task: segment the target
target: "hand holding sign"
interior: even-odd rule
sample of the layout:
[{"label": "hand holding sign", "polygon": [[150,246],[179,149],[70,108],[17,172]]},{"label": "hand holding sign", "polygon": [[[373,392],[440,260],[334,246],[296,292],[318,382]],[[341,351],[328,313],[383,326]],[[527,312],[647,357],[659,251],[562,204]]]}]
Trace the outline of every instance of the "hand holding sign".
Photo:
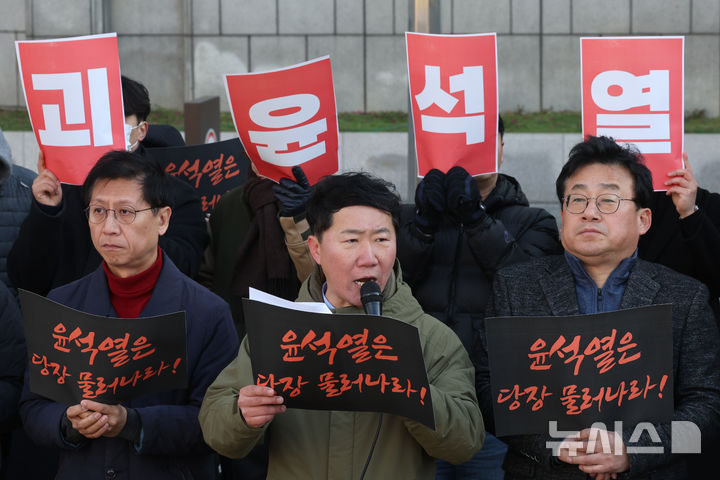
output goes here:
[{"label": "hand holding sign", "polygon": [[105,427],[102,436],[109,437],[116,437],[125,427],[127,419],[127,411],[125,407],[119,404],[115,405],[105,404],[88,400],[84,400],[80,402],[83,407],[95,412],[94,415],[102,415],[97,422],[105,424]]},{"label": "hand holding sign", "polygon": [[282,404],[284,400],[282,396],[277,396],[275,391],[271,388],[254,385],[247,385],[239,390],[238,401],[238,406],[247,425],[253,428],[259,428],[273,419],[275,415],[286,411],[286,406]]},{"label": "hand holding sign", "polygon": [[477,184],[467,171],[461,167],[457,166],[450,169],[446,176],[447,202],[449,212],[455,213],[456,217],[461,221],[463,225],[470,227],[475,225],[486,215],[485,210],[481,205],[480,200],[480,196]]},{"label": "hand holding sign", "polygon": [[310,197],[311,191],[309,182],[301,167],[296,165],[291,169],[296,181],[285,177],[281,178],[278,184],[272,186],[275,196],[282,206],[280,212],[280,216],[294,216],[303,212]]},{"label": "hand holding sign", "polygon": [[419,228],[426,234],[431,234],[436,231],[443,218],[446,208],[445,174],[437,169],[431,169],[421,181],[416,189],[415,202],[417,210],[416,221]]},{"label": "hand holding sign", "polygon": [[566,463],[577,465],[582,472],[594,476],[595,480],[602,479],[616,478],[616,473],[625,472],[629,467],[629,460],[623,440],[619,433],[615,431],[606,431],[595,428],[586,428],[579,432],[578,436],[569,437],[565,442],[567,447],[560,446],[558,459]]},{"label": "hand holding sign", "polygon": [[698,185],[688,161],[687,153],[683,152],[683,159],[686,168],[682,169],[674,170],[668,173],[669,178],[664,184],[668,187],[666,195],[671,195],[672,199],[681,220],[694,213],[695,209]]},{"label": "hand holding sign", "polygon": [[60,183],[55,174],[50,170],[45,167],[44,156],[41,150],[39,154],[37,168],[39,173],[33,182],[32,187],[33,196],[39,204],[49,206],[58,206],[62,201],[62,191]]},{"label": "hand holding sign", "polygon": [[74,429],[87,438],[98,438],[102,436],[109,437],[115,437],[122,431],[126,423],[127,417],[127,410],[121,405],[109,405],[82,399],[81,403],[68,407],[66,414]]}]

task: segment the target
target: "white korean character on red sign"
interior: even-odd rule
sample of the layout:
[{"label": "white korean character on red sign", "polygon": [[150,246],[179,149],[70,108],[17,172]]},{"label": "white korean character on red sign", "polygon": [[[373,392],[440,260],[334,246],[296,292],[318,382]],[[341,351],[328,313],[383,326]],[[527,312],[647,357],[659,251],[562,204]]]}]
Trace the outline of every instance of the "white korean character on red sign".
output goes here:
[{"label": "white korean character on red sign", "polygon": [[81,184],[97,159],[109,150],[124,148],[124,118],[117,41],[115,33],[92,36],[50,40],[16,42],[17,57],[28,111],[39,146],[44,155],[45,165],[63,182]]},{"label": "white korean character on red sign", "polygon": [[433,167],[447,172],[453,166],[461,166],[472,175],[497,172],[497,74],[495,34],[469,35],[433,35],[406,33],[410,93],[419,175],[423,176]]},{"label": "white korean character on red sign", "polygon": [[64,123],[68,125],[86,125],[85,106],[83,91],[83,76],[88,86],[89,105],[91,114],[91,128],[83,129],[63,129],[59,104],[42,104],[44,127],[38,131],[41,145],[54,146],[107,146],[113,144],[112,123],[110,116],[110,109],[107,68],[97,68],[79,72],[40,74],[32,74],[32,89],[37,91],[42,90],[60,90],[63,101]]},{"label": "white korean character on red sign", "polygon": [[[438,133],[464,133],[466,145],[484,142],[485,136],[484,130],[485,124],[483,115],[484,107],[483,66],[463,66],[463,73],[455,75],[449,77],[450,93],[464,92],[464,116],[443,116],[421,115],[421,127],[423,131]],[[434,104],[450,115],[459,99],[442,90],[440,79],[441,74],[439,66],[425,65],[425,86],[422,92],[414,97],[421,112]]]},{"label": "white korean character on red sign", "polygon": [[338,168],[338,129],[331,69],[329,57],[324,57],[298,65],[268,72],[233,75],[226,75],[226,87],[235,125],[244,147],[259,175],[278,181],[283,177],[294,178],[291,172],[293,166],[300,165],[311,183],[315,183],[321,178],[336,172]]},{"label": "white korean character on red sign", "polygon": [[684,76],[683,57],[684,39],[680,37],[600,37],[581,39],[582,101],[583,135],[609,136],[619,143],[632,144],[643,154],[646,164],[652,172],[654,190],[666,190],[664,183],[670,171],[683,168],[682,156],[684,139],[684,99],[683,86]]},{"label": "white korean character on red sign", "polygon": [[[651,112],[663,112],[661,113],[639,113],[597,114],[597,135],[609,136],[619,140],[634,140],[641,153],[670,153],[669,79],[669,70],[651,70],[648,75],[636,76],[628,72],[617,70],[601,72],[593,80],[591,86],[592,99],[599,108],[610,111],[626,111],[634,108],[647,106]],[[610,95],[611,88],[621,89],[621,93],[617,95]]]},{"label": "white korean character on red sign", "polygon": [[[325,117],[308,124],[304,124],[318,113],[320,106],[320,101],[317,96],[310,94],[297,94],[262,101],[255,104],[250,108],[249,113],[251,119],[256,125],[273,130],[258,131],[252,130],[248,132],[251,141],[255,144],[262,159],[267,162],[278,166],[289,167],[302,164],[326,153],[325,141],[318,142],[319,135],[327,131],[327,122]],[[291,143],[298,143],[301,149],[291,152],[287,151]],[[285,115],[273,113],[289,109],[296,110]]]}]

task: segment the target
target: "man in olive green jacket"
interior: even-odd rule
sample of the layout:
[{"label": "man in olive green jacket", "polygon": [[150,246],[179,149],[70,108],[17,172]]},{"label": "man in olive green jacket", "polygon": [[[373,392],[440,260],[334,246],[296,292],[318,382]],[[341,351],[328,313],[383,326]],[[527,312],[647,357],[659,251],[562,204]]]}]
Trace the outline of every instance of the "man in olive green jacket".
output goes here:
[{"label": "man in olive green jacket", "polygon": [[[328,177],[316,185],[307,207],[307,218],[313,233],[308,240],[308,247],[318,266],[301,288],[298,301],[323,301],[337,313],[361,313],[360,288],[365,281],[377,281],[383,292],[383,314],[418,327],[431,392],[436,426],[433,430],[413,420],[393,415],[385,415],[366,473],[367,479],[434,479],[436,457],[455,463],[464,462],[480,449],[485,433],[474,389],[474,369],[459,339],[447,326],[423,312],[407,285],[402,281],[399,264],[395,257],[395,238],[400,201],[387,183],[364,174],[353,173]],[[208,390],[200,412],[200,422],[206,442],[221,454],[230,457],[242,457],[264,438],[269,442],[270,456],[268,478],[354,479],[360,477],[370,453],[380,414],[370,412],[320,411],[295,409],[287,410],[282,397],[270,388],[254,385],[247,338],[242,343],[238,357],[222,372]]]}]

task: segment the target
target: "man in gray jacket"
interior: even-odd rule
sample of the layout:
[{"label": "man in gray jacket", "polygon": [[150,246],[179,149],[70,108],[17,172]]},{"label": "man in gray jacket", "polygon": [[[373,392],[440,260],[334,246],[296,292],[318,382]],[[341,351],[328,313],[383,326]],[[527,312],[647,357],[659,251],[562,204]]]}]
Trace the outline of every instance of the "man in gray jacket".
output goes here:
[{"label": "man in gray jacket", "polygon": [[[651,226],[651,212],[648,207],[652,190],[651,175],[638,152],[628,147],[621,147],[607,137],[590,137],[574,147],[556,182],[557,193],[562,205],[561,241],[565,250],[564,255],[541,258],[501,270],[495,277],[493,297],[488,316],[553,316],[587,314],[672,302],[674,409],[673,421],[693,422],[699,429],[704,441],[708,441],[720,425],[720,340],[712,311],[708,303],[708,289],[699,282],[662,266],[636,258],[638,240]],[[556,457],[545,442],[553,439],[547,435],[523,435],[504,438],[510,446],[505,463],[506,478],[534,478],[585,479],[589,473],[596,480],[616,478],[688,479],[688,457],[671,454],[671,424],[655,424],[655,429],[662,443],[663,453],[628,453],[627,445],[650,445],[652,439],[646,434],[636,442],[631,440],[632,427],[609,436],[610,452],[560,449]],[[478,393],[488,429],[492,431],[493,427],[486,338],[481,327],[478,348]],[[590,430],[580,431],[580,440],[589,444]]]}]

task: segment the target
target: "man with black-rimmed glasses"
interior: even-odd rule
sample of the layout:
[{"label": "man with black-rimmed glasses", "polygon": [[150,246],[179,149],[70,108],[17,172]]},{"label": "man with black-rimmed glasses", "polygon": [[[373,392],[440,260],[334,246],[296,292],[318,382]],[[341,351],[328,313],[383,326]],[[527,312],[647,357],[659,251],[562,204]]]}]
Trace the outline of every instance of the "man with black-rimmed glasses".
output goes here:
[{"label": "man with black-rimmed glasses", "polygon": [[100,478],[127,479],[215,478],[217,470],[214,456],[203,440],[198,419],[199,408],[208,385],[235,356],[239,346],[229,307],[224,301],[183,274],[159,244],[159,238],[167,232],[173,214],[170,204],[170,179],[159,166],[130,152],[114,151],[103,156],[89,173],[83,187],[85,210],[93,246],[102,257],[102,262],[91,274],[51,291],[47,298],[80,311],[105,317],[112,323],[116,318],[143,318],[181,311],[185,312],[186,336],[187,387],[164,392],[150,393],[116,404],[107,404],[84,399],[78,404],[67,406],[31,392],[27,374],[20,404],[20,411],[25,431],[36,444],[59,448],[60,458],[56,479]]},{"label": "man with black-rimmed glasses", "polygon": [[[494,292],[487,316],[557,316],[599,313],[648,305],[672,303],[674,407],[673,421],[693,422],[699,429],[704,443],[713,436],[720,425],[720,342],[706,287],[697,281],[662,266],[637,258],[638,239],[650,228],[652,215],[649,206],[652,189],[651,174],[639,152],[628,146],[620,146],[608,137],[590,137],[573,148],[556,182],[556,191],[562,207],[560,237],[565,250],[564,255],[545,257],[499,270],[494,281]],[[663,446],[663,453],[649,454],[627,453],[633,426],[609,436],[610,451],[600,448],[590,452],[590,429],[581,430],[579,439],[586,447],[578,450],[560,449],[557,454],[546,445],[550,435],[523,435],[503,438],[510,446],[505,462],[506,478],[533,478],[586,479],[588,474],[596,480],[623,478],[688,478],[688,457],[671,454],[670,423],[653,425]],[[486,339],[482,325],[477,354],[478,396],[489,431],[494,430]],[[633,444],[645,445],[655,443],[649,438],[642,438]]]}]

